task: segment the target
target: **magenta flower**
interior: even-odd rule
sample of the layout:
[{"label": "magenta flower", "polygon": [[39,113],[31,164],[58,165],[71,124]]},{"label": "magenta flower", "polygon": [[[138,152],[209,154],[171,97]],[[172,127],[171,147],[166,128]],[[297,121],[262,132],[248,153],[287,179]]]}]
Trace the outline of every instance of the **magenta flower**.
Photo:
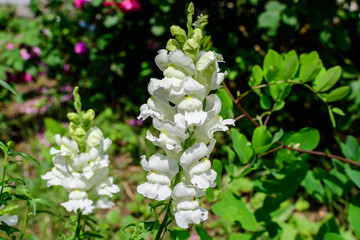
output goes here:
[{"label": "magenta flower", "polygon": [[92,0],[74,0],[74,4],[76,8],[80,9],[81,8],[86,4],[84,3],[88,3]]},{"label": "magenta flower", "polygon": [[74,50],[76,54],[81,55],[85,55],[87,54],[89,50],[85,43],[83,42],[79,42],[74,45]]},{"label": "magenta flower", "polygon": [[20,51],[20,53],[21,57],[25,60],[27,60],[31,57],[29,53],[26,49],[22,48]]},{"label": "magenta flower", "polygon": [[121,12],[125,13],[125,14],[133,12],[139,11],[141,6],[140,5],[138,2],[138,0],[122,0],[118,5],[119,8]]},{"label": "magenta flower", "polygon": [[32,81],[33,79],[32,75],[28,73],[25,73],[24,77],[24,81],[27,82],[27,83]]},{"label": "magenta flower", "polygon": [[31,50],[34,55],[38,57],[41,56],[42,53],[40,48],[38,47],[32,47],[32,49]]},{"label": "magenta flower", "polygon": [[14,44],[12,43],[8,43],[7,45],[7,49],[10,51],[12,51],[14,48]]},{"label": "magenta flower", "polygon": [[70,71],[70,65],[69,64],[65,64],[64,67],[64,72],[67,73]]}]

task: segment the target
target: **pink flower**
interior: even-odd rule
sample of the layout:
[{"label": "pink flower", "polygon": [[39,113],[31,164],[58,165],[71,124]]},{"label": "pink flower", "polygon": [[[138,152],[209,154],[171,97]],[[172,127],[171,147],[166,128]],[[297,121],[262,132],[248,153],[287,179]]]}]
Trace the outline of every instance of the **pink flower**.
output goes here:
[{"label": "pink flower", "polygon": [[84,3],[88,3],[92,0],[74,0],[74,4],[76,8],[80,9],[81,8],[86,4]]},{"label": "pink flower", "polygon": [[32,49],[31,49],[33,54],[38,57],[41,56],[42,53],[39,47],[32,47]]},{"label": "pink flower", "polygon": [[64,67],[64,72],[67,73],[70,71],[70,65],[69,64],[65,64]]},{"label": "pink flower", "polygon": [[87,54],[89,49],[88,48],[84,42],[79,42],[74,45],[74,50],[76,54],[81,55],[85,55]]},{"label": "pink flower", "polygon": [[10,52],[11,51],[14,49],[14,44],[10,43],[7,44],[7,48]]},{"label": "pink flower", "polygon": [[117,6],[117,3],[113,1],[104,1],[103,6],[106,7],[113,6]]},{"label": "pink flower", "polygon": [[26,49],[23,48],[20,50],[20,54],[24,60],[28,60],[30,58],[30,54],[29,53]]},{"label": "pink flower", "polygon": [[141,6],[140,5],[138,2],[138,0],[122,0],[118,5],[119,8],[121,12],[125,13],[125,14],[133,12],[139,11]]},{"label": "pink flower", "polygon": [[24,81],[27,82],[31,82],[33,79],[32,75],[28,73],[25,73],[24,77]]}]

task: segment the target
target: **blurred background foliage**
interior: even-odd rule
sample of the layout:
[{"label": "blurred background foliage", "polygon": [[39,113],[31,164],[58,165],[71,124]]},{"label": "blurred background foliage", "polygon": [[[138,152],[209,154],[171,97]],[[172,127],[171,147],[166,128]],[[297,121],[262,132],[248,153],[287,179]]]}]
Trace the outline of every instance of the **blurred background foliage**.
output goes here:
[{"label": "blurred background foliage", "polygon": [[[14,87],[19,94],[15,96],[4,89],[0,89],[0,139],[4,141],[11,139],[16,143],[16,148],[33,156],[41,162],[40,169],[26,164],[11,166],[11,174],[26,177],[30,188],[40,196],[56,203],[67,194],[59,189],[48,190],[38,176],[52,168],[49,148],[56,133],[66,134],[66,113],[72,110],[72,91],[75,85],[79,85],[84,108],[93,108],[97,114],[95,124],[114,142],[111,151],[114,162],[113,173],[122,190],[117,200],[118,207],[102,215],[98,231],[107,239],[127,239],[120,228],[150,216],[150,211],[144,203],[144,199],[136,193],[136,185],[143,180],[145,175],[139,167],[139,155],[153,153],[156,149],[144,138],[151,123],[138,121],[139,107],[148,99],[147,84],[151,78],[161,78],[161,72],[153,62],[158,50],[164,48],[170,36],[169,27],[173,25],[185,26],[188,2],[176,0],[127,0],[131,6],[125,9],[119,6],[122,1],[106,1],[102,0],[78,1],[80,5],[71,0],[32,0],[30,6],[32,17],[17,17],[13,5],[2,5],[0,9],[0,77]],[[293,131],[297,132],[307,126],[320,131],[319,149],[343,155],[358,161],[358,155],[350,156],[348,152],[357,151],[357,140],[360,136],[360,83],[359,79],[360,65],[360,17],[359,4],[353,0],[284,0],[278,1],[248,0],[225,1],[199,0],[195,3],[195,16],[208,15],[208,23],[204,33],[212,38],[209,43],[213,50],[223,55],[226,63],[219,67],[228,72],[226,82],[233,93],[242,93],[249,89],[248,83],[254,66],[261,65],[267,51],[271,48],[282,54],[294,49],[298,55],[316,50],[326,68],[338,65],[342,67],[341,77],[337,85],[347,85],[351,88],[349,96],[334,105],[345,111],[346,117],[336,116],[337,127],[333,128],[328,115],[328,109],[318,98],[301,86],[294,86],[285,107],[273,115],[270,123],[281,127],[285,132]],[[231,174],[242,166],[235,158],[236,147],[231,148],[230,138],[221,133],[218,137],[218,151],[213,154],[217,159],[214,168],[223,178],[217,181],[218,187],[207,194],[207,206],[216,200],[223,189],[236,194],[227,196],[225,200],[212,207],[213,213],[204,227],[214,239],[325,239],[325,232],[343,232],[342,237],[346,239],[355,239],[346,217],[351,199],[358,191],[353,189],[340,163],[321,160],[312,166],[311,176],[306,175],[308,163],[302,162],[285,165],[279,156],[276,163],[268,164],[269,172],[274,165],[280,172],[273,175],[280,181],[277,186],[281,190],[287,188],[287,179],[281,177],[291,173],[299,174],[301,181],[295,181],[296,188],[313,184],[322,185],[319,179],[331,179],[325,185],[332,191],[322,188],[320,195],[310,196],[315,190],[302,188],[296,195],[289,195],[280,203],[265,194],[272,194],[257,177],[260,171],[247,177],[235,178]],[[260,230],[255,234],[244,233],[238,218],[225,217],[217,210],[229,204],[240,204],[237,197],[248,198],[247,207],[254,212],[258,222],[264,221],[267,234],[261,237]],[[30,229],[42,239],[49,239],[64,229],[57,219],[46,216],[46,221],[40,223],[34,220]],[[241,104],[254,117],[264,110],[256,94],[250,94]],[[209,239],[199,226],[188,234],[175,229],[171,235],[186,236],[178,239]],[[237,124],[237,130],[231,130],[232,140],[238,136],[238,130],[249,137],[254,128],[249,121],[242,119]],[[235,117],[241,114],[239,110],[233,109],[223,88],[217,93],[231,108],[226,117]],[[330,171],[339,177],[334,187]],[[267,222],[265,217],[278,220]]]}]

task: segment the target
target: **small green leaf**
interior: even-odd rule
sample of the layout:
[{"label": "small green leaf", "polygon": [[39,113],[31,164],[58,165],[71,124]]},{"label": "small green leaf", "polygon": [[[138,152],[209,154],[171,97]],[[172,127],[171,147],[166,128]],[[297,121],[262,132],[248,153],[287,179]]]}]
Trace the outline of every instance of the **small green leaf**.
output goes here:
[{"label": "small green leaf", "polygon": [[202,227],[198,226],[195,227],[195,228],[200,238],[200,240],[212,240],[212,238]]},{"label": "small green leaf", "polygon": [[185,230],[179,229],[176,229],[168,231],[170,232],[170,238],[173,240],[186,240],[190,237],[190,233]]},{"label": "small green leaf", "polygon": [[299,76],[301,81],[304,82],[312,81],[320,71],[322,67],[322,62],[319,58],[318,52],[314,51],[308,54],[302,54],[300,58],[301,65],[300,66],[300,71]]},{"label": "small green leaf", "polygon": [[173,26],[170,27],[170,31],[172,35],[173,36],[174,36],[176,40],[181,47],[183,47],[184,44],[187,40],[186,32],[181,27],[173,25]]},{"label": "small green leaf", "polygon": [[263,77],[263,72],[260,66],[259,65],[255,65],[254,67],[253,65],[252,71],[249,82],[248,83],[250,87],[254,87],[259,85],[260,84],[261,84]]},{"label": "small green leaf", "polygon": [[254,214],[250,212],[242,201],[238,198],[234,196],[231,192],[225,191],[222,195],[221,199],[218,203],[214,204],[211,208],[213,212],[217,215],[219,215],[228,220],[235,221],[239,221],[242,227],[247,230],[251,231],[255,231],[257,228],[257,222]]},{"label": "small green leaf", "polygon": [[233,107],[233,102],[227,91],[224,89],[218,89],[218,90],[216,93],[216,94],[220,99],[222,104],[220,114],[223,118],[234,118]]},{"label": "small green leaf", "polygon": [[37,237],[29,233],[25,233],[25,236],[30,240],[39,240]]},{"label": "small green leaf", "polygon": [[33,200],[35,201],[35,202],[44,206],[46,206],[54,210],[60,215],[61,215],[61,213],[58,207],[56,206],[48,200],[43,198],[37,198]]},{"label": "small green leaf", "polygon": [[343,86],[338,88],[337,88],[333,90],[327,95],[325,97],[325,101],[328,102],[332,102],[340,100],[346,96],[350,91],[350,87],[348,86]]},{"label": "small green leaf", "polygon": [[232,135],[233,147],[241,163],[244,164],[248,163],[251,159],[253,155],[253,150],[250,143],[246,137],[246,136],[240,133],[239,132],[237,129],[233,128],[231,130]]},{"label": "small green leaf", "polygon": [[355,184],[359,189],[360,187],[360,171],[358,171],[350,169],[345,169],[346,172],[350,178]]},{"label": "small green leaf", "polygon": [[283,73],[283,78],[286,80],[291,79],[296,73],[298,69],[299,65],[298,57],[297,53],[293,50],[292,50],[285,55]]},{"label": "small green leaf", "polygon": [[339,115],[344,116],[345,116],[345,114],[342,109],[335,107],[333,109],[332,107],[332,112]]},{"label": "small green leaf", "polygon": [[103,0],[91,0],[91,2],[90,2],[92,6],[97,7],[99,7],[103,2]]},{"label": "small green leaf", "polygon": [[344,238],[342,238],[339,234],[330,232],[328,233],[326,233],[323,239],[324,240],[344,240]]},{"label": "small green leaf", "polygon": [[256,154],[261,154],[267,151],[271,147],[272,143],[272,137],[271,133],[267,130],[266,126],[260,126],[255,129],[253,133],[252,142]]},{"label": "small green leaf", "polygon": [[335,85],[340,78],[342,70],[340,66],[336,66],[329,69],[323,74],[322,73],[321,77],[315,79],[313,86],[315,90],[316,90],[319,92],[324,92],[328,90]]},{"label": "small green leaf", "polygon": [[349,220],[354,230],[355,234],[359,239],[360,237],[360,198],[360,194],[359,194],[353,198],[350,204],[349,209]]},{"label": "small green leaf", "polygon": [[270,97],[266,96],[268,95],[262,94],[261,94],[259,99],[260,101],[260,107],[265,110],[269,110],[271,107],[271,101]]},{"label": "small green leaf", "polygon": [[330,107],[329,106],[328,111],[329,115],[333,128],[337,127],[336,126],[336,121],[333,113]]},{"label": "small green leaf", "polygon": [[282,72],[283,68],[283,60],[281,55],[275,51],[270,49],[266,55],[264,59],[263,68],[265,78],[267,82],[283,80]]},{"label": "small green leaf", "polygon": [[5,88],[7,89],[16,95],[17,95],[17,93],[9,84],[4,81],[0,79],[0,85]]},{"label": "small green leaf", "polygon": [[288,145],[291,145],[300,149],[308,150],[312,150],[316,148],[319,143],[320,139],[320,135],[318,130],[313,128],[306,127],[295,133],[291,132],[287,133],[284,137],[286,139],[282,140]]},{"label": "small green leaf", "polygon": [[104,20],[104,25],[106,28],[110,28],[118,24],[120,19],[117,15],[107,15]]},{"label": "small green leaf", "polygon": [[28,160],[32,161],[38,165],[40,166],[40,163],[34,158],[24,153],[13,153],[13,155],[17,155],[22,157]]}]

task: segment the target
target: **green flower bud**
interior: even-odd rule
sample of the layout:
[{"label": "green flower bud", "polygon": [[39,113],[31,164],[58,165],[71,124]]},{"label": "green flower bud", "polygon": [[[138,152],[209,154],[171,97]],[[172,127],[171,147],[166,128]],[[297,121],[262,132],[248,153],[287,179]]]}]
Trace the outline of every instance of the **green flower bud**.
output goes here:
[{"label": "green flower bud", "polygon": [[186,55],[190,56],[194,62],[195,62],[200,49],[200,46],[198,42],[193,38],[191,38],[186,41],[183,47],[183,51],[184,51]]},{"label": "green flower bud", "polygon": [[173,36],[174,36],[176,40],[182,47],[185,42],[186,42],[187,38],[186,32],[181,27],[173,25],[172,27],[171,25],[170,31],[172,35]]},{"label": "green flower bud", "polygon": [[79,121],[78,114],[73,112],[71,112],[67,114],[67,119],[68,117],[69,121],[73,122],[77,124],[79,124]]},{"label": "green flower bud", "polygon": [[178,42],[174,39],[169,39],[166,46],[166,49],[169,51],[181,50],[181,48]]}]

